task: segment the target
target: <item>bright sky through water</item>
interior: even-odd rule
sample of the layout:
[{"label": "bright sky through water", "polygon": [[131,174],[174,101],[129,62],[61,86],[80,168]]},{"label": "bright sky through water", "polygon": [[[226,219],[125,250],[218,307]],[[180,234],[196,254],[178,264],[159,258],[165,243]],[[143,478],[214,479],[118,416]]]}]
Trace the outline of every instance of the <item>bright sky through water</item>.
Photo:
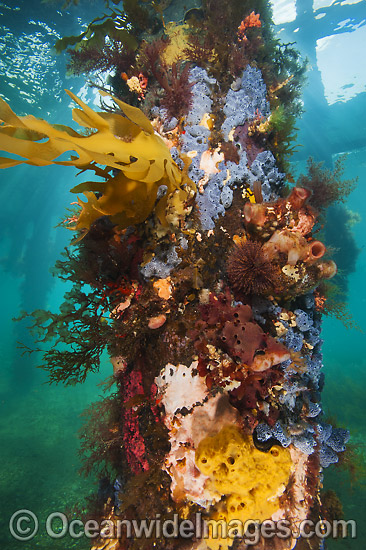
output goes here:
[{"label": "bright sky through water", "polygon": [[[318,67],[321,73],[327,101],[331,104],[337,101],[347,101],[359,93],[366,90],[366,64],[360,62],[359,56],[355,56],[355,52],[363,51],[366,40],[366,25],[353,31],[325,37],[317,41],[317,53]],[[296,17],[296,0],[272,0],[274,21],[278,25],[293,21]],[[323,16],[321,10],[333,4],[335,0],[314,0],[314,10],[319,10],[319,16]],[[353,4],[360,0],[345,0],[342,4]]]},{"label": "bright sky through water", "polygon": [[346,33],[332,36],[322,39],[317,42],[317,52],[318,66],[321,72],[325,89],[325,94],[327,99],[330,104],[340,100],[345,101],[359,93],[366,91],[366,67],[365,63],[360,63],[360,57],[354,55],[366,42],[366,25],[350,33]]},{"label": "bright sky through water", "polygon": [[296,18],[296,13],[295,0],[271,0],[273,8],[273,15],[274,23],[277,25],[288,22],[292,21]]}]

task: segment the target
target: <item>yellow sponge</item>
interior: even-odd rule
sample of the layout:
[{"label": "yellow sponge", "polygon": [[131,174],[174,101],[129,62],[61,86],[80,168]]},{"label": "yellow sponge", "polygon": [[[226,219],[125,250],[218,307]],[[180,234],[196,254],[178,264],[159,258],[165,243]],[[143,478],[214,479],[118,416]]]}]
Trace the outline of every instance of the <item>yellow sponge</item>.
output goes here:
[{"label": "yellow sponge", "polygon": [[[198,445],[195,458],[196,464],[202,473],[209,477],[207,488],[214,494],[220,493],[222,497],[220,501],[213,509],[212,519],[223,520],[228,523],[233,520],[238,520],[244,524],[249,520],[257,520],[262,521],[269,518],[279,507],[279,497],[283,492],[288,482],[292,468],[292,463],[289,450],[278,446],[273,446],[268,453],[260,451],[254,446],[251,436],[243,435],[236,426],[225,426],[218,434],[204,438]],[[207,544],[212,548],[225,548],[233,542],[231,540],[224,542],[212,541],[214,545]]]}]

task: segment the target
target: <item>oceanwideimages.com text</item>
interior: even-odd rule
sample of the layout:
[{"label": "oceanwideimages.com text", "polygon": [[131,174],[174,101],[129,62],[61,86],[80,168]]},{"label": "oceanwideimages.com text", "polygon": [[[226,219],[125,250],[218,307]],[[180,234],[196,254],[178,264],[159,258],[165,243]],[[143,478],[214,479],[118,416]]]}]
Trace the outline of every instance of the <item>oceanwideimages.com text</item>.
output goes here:
[{"label": "oceanwideimages.com text", "polygon": [[357,534],[356,522],[352,520],[336,520],[332,521],[322,520],[315,522],[307,519],[296,525],[285,519],[277,521],[269,520],[262,521],[251,519],[244,522],[233,519],[228,522],[224,520],[208,520],[199,513],[195,514],[194,521],[190,519],[183,519],[176,513],[169,519],[162,520],[158,513],[153,519],[113,519],[104,519],[100,523],[91,519],[84,522],[79,519],[68,519],[63,512],[53,512],[42,523],[32,511],[23,509],[14,512],[9,521],[9,530],[15,540],[26,541],[33,540],[42,529],[51,539],[60,539],[68,536],[75,539],[85,537],[91,539],[99,538],[110,539],[126,538],[131,539],[158,539],[162,538],[171,539],[229,539],[242,538],[247,545],[256,545],[261,538],[268,539],[275,537],[282,539],[293,539],[302,538],[309,539],[316,537],[321,539],[332,538],[356,538]]}]

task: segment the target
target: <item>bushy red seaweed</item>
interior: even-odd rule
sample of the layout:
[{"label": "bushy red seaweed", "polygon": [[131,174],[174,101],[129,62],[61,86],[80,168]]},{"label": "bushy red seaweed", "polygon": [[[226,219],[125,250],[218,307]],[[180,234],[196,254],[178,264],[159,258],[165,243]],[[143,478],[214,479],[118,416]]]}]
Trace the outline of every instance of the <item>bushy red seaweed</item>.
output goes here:
[{"label": "bushy red seaweed", "polygon": [[311,157],[308,161],[307,166],[307,174],[301,175],[297,182],[297,186],[308,188],[312,193],[309,201],[312,206],[319,210],[325,210],[332,204],[341,202],[343,203],[356,186],[357,179],[343,179],[345,157],[340,157],[335,161],[335,166],[333,171],[324,167],[322,162],[315,162]]},{"label": "bushy red seaweed", "polygon": [[192,96],[192,83],[189,82],[189,63],[174,62],[169,69],[163,60],[162,55],[169,42],[169,38],[158,38],[152,42],[145,42],[142,46],[139,59],[139,65],[145,72],[149,72],[155,79],[164,91],[160,102],[162,107],[166,109],[168,118],[175,118],[179,119],[183,116],[187,114],[191,104]]}]

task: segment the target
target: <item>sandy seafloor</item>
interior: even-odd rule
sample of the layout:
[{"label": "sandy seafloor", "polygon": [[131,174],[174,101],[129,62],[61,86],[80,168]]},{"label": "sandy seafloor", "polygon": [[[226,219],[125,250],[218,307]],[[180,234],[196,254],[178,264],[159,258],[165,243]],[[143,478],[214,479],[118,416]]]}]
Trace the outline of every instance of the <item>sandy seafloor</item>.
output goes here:
[{"label": "sandy seafloor", "polygon": [[[80,478],[77,431],[81,424],[80,413],[103,393],[97,384],[111,374],[107,358],[99,374],[91,375],[85,384],[77,387],[48,386],[44,372],[36,368],[38,356],[22,356],[16,345],[17,340],[30,344],[24,325],[11,323],[11,319],[24,309],[30,311],[36,308],[57,309],[66,286],[52,277],[49,270],[70,238],[70,232],[56,227],[70,201],[69,188],[75,184],[73,169],[58,167],[36,168],[24,166],[0,173],[1,221],[0,261],[1,315],[0,351],[1,355],[0,384],[1,423],[0,428],[0,492],[0,548],[6,550],[89,548],[87,540],[51,540],[44,534],[44,523],[49,513],[63,510],[78,517],[78,508],[83,509],[84,500],[95,488],[95,480]],[[1,4],[2,24],[6,31],[1,54],[2,67],[7,78],[0,92],[11,102],[16,112],[27,111],[39,116],[45,109],[49,120],[56,122],[62,114],[64,123],[71,123],[67,100],[62,92],[62,87],[73,87],[76,91],[83,85],[81,80],[63,81],[63,62],[48,55],[49,47],[57,32],[70,34],[69,21],[40,7],[38,2],[10,2],[7,8]],[[325,318],[323,327],[325,387],[323,394],[323,403],[326,414],[351,431],[351,440],[361,457],[365,458],[366,372],[365,335],[356,330],[348,330],[337,319]],[[348,305],[356,322],[366,331],[366,298],[365,287],[366,259],[364,250],[366,230],[365,208],[366,148],[347,153],[345,178],[359,177],[359,184],[347,201],[347,208],[361,215],[361,220],[353,226],[354,237],[360,250],[356,272],[349,275],[349,290]],[[336,489],[343,500],[345,519],[356,519],[358,526],[358,539],[327,543],[329,548],[363,550],[366,537],[364,514],[366,507],[365,478],[352,479],[338,468],[332,467],[325,472],[325,487]],[[14,541],[9,532],[8,523],[13,511],[28,508],[40,518],[40,533],[31,541],[26,543]],[[31,57],[33,48],[26,45],[30,34],[35,45],[44,44],[37,63]],[[54,22],[53,28],[30,24],[29,20]],[[296,169],[302,166],[303,149],[294,160]],[[75,27],[82,10],[72,14]],[[20,11],[10,14],[9,7],[21,6]],[[25,74],[28,62],[33,66],[33,70]],[[342,65],[332,69],[342,73]],[[356,70],[355,90],[359,84]],[[36,8],[34,15],[30,7],[33,3]],[[303,142],[304,150],[310,144]],[[9,54],[9,44],[14,46]]]}]

